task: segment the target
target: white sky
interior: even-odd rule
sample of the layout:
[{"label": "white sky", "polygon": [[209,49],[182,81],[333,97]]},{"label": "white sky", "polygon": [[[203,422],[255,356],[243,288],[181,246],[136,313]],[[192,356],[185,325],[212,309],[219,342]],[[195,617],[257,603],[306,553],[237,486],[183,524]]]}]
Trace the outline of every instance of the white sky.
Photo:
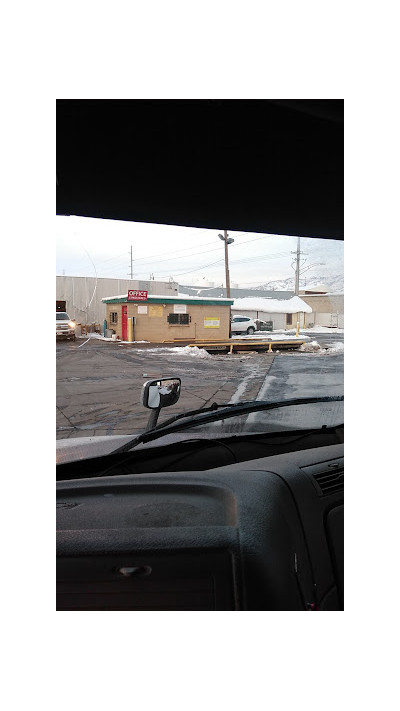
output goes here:
[{"label": "white sky", "polygon": [[[200,284],[206,280],[225,285],[224,246],[218,235],[224,229],[218,230],[127,222],[71,216],[56,216],[57,275],[90,276],[122,278],[130,278],[130,250],[132,245],[133,263],[133,279],[149,279],[152,274],[156,280],[167,280],[171,277],[182,284]],[[295,257],[297,238],[293,237],[229,231],[228,235],[235,240],[229,247],[230,285],[253,286],[272,280],[294,278],[294,271],[291,265]],[[343,273],[343,243],[331,240],[301,239],[302,258],[307,260],[303,265],[318,264],[315,268],[308,270],[307,275],[339,274]]]}]

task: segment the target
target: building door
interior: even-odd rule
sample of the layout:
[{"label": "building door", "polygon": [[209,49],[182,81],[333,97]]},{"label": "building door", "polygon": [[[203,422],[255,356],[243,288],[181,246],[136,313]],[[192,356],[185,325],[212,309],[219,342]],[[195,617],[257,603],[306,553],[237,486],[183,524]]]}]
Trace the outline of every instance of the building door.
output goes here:
[{"label": "building door", "polygon": [[128,334],[127,331],[127,305],[122,305],[122,339],[123,341],[127,341]]}]

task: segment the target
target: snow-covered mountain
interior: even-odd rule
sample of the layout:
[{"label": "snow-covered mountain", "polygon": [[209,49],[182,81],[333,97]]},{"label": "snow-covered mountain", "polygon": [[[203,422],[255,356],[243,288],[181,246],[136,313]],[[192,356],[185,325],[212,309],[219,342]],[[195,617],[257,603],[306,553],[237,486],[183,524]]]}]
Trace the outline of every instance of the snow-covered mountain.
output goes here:
[{"label": "snow-covered mountain", "polygon": [[[313,289],[321,285],[327,288],[328,292],[333,293],[344,293],[344,278],[343,274],[337,274],[335,275],[312,275],[302,278],[300,276],[300,290]],[[252,290],[258,290],[262,289],[266,290],[287,291],[294,291],[294,278],[293,277],[282,280],[275,280],[267,281],[257,286],[247,287]]]}]

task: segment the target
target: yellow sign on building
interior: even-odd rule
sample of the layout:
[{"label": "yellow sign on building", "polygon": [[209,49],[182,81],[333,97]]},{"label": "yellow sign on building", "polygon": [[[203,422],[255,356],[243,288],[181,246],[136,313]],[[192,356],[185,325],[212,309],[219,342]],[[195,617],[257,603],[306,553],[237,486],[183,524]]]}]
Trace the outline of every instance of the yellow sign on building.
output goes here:
[{"label": "yellow sign on building", "polygon": [[163,315],[163,306],[161,305],[149,305],[148,310],[149,308],[148,315],[150,317],[162,317]]},{"label": "yellow sign on building", "polygon": [[220,328],[220,319],[218,318],[205,317],[204,320],[204,328]]}]

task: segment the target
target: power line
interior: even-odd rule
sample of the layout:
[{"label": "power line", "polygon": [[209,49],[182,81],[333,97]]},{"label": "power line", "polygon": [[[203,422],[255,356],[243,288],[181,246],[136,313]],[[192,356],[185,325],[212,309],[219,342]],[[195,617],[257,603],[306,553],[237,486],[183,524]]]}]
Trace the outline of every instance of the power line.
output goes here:
[{"label": "power line", "polygon": [[[201,267],[194,269],[188,271],[183,273],[177,274],[175,274],[175,278],[186,274],[195,272],[200,271],[204,269],[219,263],[224,262],[224,259],[222,259],[217,261]],[[167,278],[166,276],[162,276],[161,278],[159,275],[159,279],[163,279]]]},{"label": "power line", "polygon": [[125,251],[122,254],[111,257],[104,260],[102,260],[99,262],[97,263],[102,264],[103,264],[107,262],[111,261],[115,259],[117,259],[123,256],[127,256],[125,255],[129,253]]},{"label": "power line", "polygon": [[[151,262],[152,272],[153,272],[154,263],[175,260],[186,260],[199,255],[219,251],[218,247],[208,250],[203,250],[199,252],[192,252],[196,247],[192,247],[164,253],[164,254],[175,254],[185,252],[191,252],[178,258],[174,257],[167,259],[156,259]],[[257,256],[233,261],[232,264],[238,265],[243,264],[271,259],[276,259],[288,256],[288,253],[278,253],[271,255]],[[123,268],[123,265],[117,263],[100,270],[102,275],[106,274],[105,278],[125,279],[128,275],[108,277],[109,272],[114,272]],[[224,261],[225,260],[221,259],[214,262],[184,271],[175,275],[180,276],[201,271]],[[261,235],[251,239],[241,242],[236,242],[230,247],[244,246],[270,237],[274,235]],[[128,251],[102,261],[101,264],[116,260],[120,260],[128,254]],[[147,273],[148,263],[137,264],[142,270],[140,274]],[[235,235],[235,238],[245,236],[249,233],[242,232]],[[136,263],[145,259],[151,259],[151,257],[142,257],[135,260]],[[132,257],[131,252],[131,278],[133,278]],[[164,279],[168,277],[164,275],[157,275],[158,279]],[[215,244],[215,240],[205,244]],[[159,253],[155,256],[161,257],[163,253]],[[138,273],[136,278],[140,278]]]},{"label": "power line", "polygon": [[126,262],[122,264],[117,264],[113,267],[104,270],[100,270],[100,273],[106,275],[104,278],[113,278],[111,277],[113,276],[109,277],[108,275],[116,272],[126,268]]},{"label": "power line", "polygon": [[[198,247],[192,246],[193,247],[183,248],[173,251],[168,251],[164,253],[158,253],[154,255],[150,255],[143,257],[139,257],[134,261],[136,262],[155,258],[160,257],[166,254],[176,254],[180,252],[190,252]],[[234,246],[241,246],[257,240],[263,239],[272,236],[270,235],[263,235],[261,236],[247,241],[247,242],[238,243]],[[243,233],[234,234],[235,239],[239,237],[244,236],[249,233],[241,232]],[[195,256],[195,254],[199,254],[204,253],[216,250],[205,250],[207,251],[187,255],[183,255],[184,257],[189,256]],[[215,244],[215,240],[204,244],[203,246],[206,246],[210,244]],[[156,259],[156,261],[168,261],[166,260],[162,260]]]},{"label": "power line", "polygon": [[[182,255],[182,257],[173,257],[166,259],[155,259],[151,262],[151,266],[158,262],[163,262],[177,260],[175,259],[181,260],[186,259],[203,254],[212,252],[219,251],[220,247],[216,247],[216,248],[193,253],[186,255]],[[241,246],[245,246],[250,243],[255,241],[259,241],[264,238],[270,236],[265,234],[265,236],[252,239],[245,242],[238,243],[232,244],[231,248]],[[135,263],[136,263],[144,259],[150,259],[153,257],[143,257],[135,259]],[[149,263],[145,262],[145,264],[141,264],[138,266],[145,268]],[[238,237],[242,236],[246,233],[241,233],[235,236],[235,240]],[[167,252],[164,254],[174,254],[174,252]],[[184,251],[186,250],[177,250],[177,252]],[[208,244],[215,244],[215,240],[213,242]],[[162,255],[158,254],[157,257]],[[193,248],[187,248],[192,250]]]},{"label": "power line", "polygon": [[[256,257],[234,261],[232,264],[243,264],[256,261],[262,261],[270,259],[276,259],[288,256],[288,253],[280,254],[279,253],[275,255],[267,255],[263,257]],[[218,264],[224,261],[224,258],[215,262],[192,269],[183,273],[175,274],[175,278],[186,274],[195,272],[200,271],[216,264]],[[164,275],[157,275],[159,279],[163,279],[168,277]]]},{"label": "power line", "polygon": [[[160,257],[166,254],[175,254],[180,252],[189,251],[197,248],[192,246],[192,247],[187,248],[183,248],[173,251],[168,251],[164,253],[158,253],[155,255],[150,255],[143,257],[139,257],[134,261],[140,261],[144,259],[151,259],[154,257]],[[209,244],[215,244],[215,240],[211,241],[213,242],[206,243],[202,246],[206,246]],[[159,261],[163,261],[161,260],[156,260]]]}]

